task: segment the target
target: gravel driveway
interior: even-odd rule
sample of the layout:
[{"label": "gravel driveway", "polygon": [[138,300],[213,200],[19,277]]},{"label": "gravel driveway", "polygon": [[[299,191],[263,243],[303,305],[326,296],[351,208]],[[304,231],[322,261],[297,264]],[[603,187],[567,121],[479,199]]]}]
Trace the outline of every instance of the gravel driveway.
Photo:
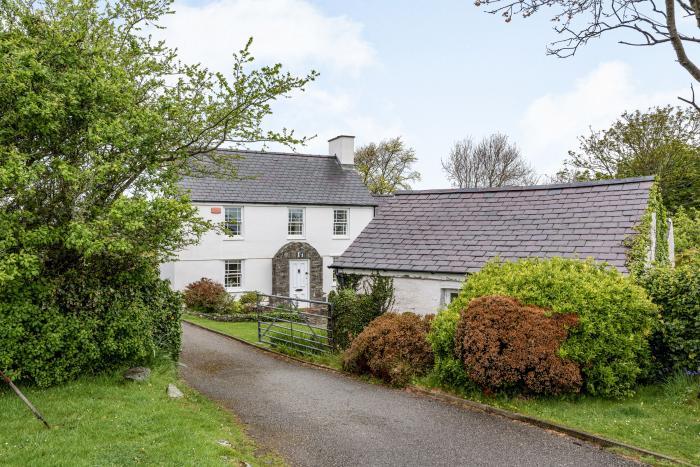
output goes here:
[{"label": "gravel driveway", "polygon": [[497,465],[544,466],[639,465],[582,442],[497,416],[464,409],[402,391],[365,383],[348,377],[286,361],[232,340],[185,323],[184,328],[181,374],[190,385],[236,414],[247,426],[250,434],[262,444],[277,451],[291,464],[297,466],[493,466]]}]

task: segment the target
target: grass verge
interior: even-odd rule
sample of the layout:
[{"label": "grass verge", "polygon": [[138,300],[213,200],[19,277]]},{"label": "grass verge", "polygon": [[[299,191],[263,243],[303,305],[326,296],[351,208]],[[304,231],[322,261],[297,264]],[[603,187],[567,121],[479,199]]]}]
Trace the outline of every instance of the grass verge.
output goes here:
[{"label": "grass verge", "polygon": [[[140,383],[126,381],[118,374],[82,378],[58,387],[46,389],[22,388],[26,395],[42,412],[52,426],[50,431],[36,420],[19,399],[6,387],[0,388],[0,412],[4,421],[0,426],[0,457],[3,465],[25,466],[30,465],[72,466],[93,465],[196,465],[200,466],[241,465],[245,463],[256,466],[285,465],[281,459],[272,455],[257,456],[255,452],[257,447],[245,434],[242,428],[232,417],[177,379],[174,364],[168,363],[155,367],[148,381]],[[170,400],[165,391],[168,383],[175,383],[185,394],[184,399]]]},{"label": "grass verge", "polygon": [[681,375],[677,375],[663,384],[640,387],[635,396],[624,400],[605,399],[588,396],[530,397],[485,396],[479,390],[446,390],[431,376],[419,379],[415,384],[426,389],[440,389],[458,396],[507,410],[549,421],[667,455],[700,466],[700,378]]},{"label": "grass verge", "polygon": [[[270,348],[271,346],[265,343],[258,342],[257,326],[257,322],[221,322],[193,316],[187,315],[182,319],[193,323],[245,341],[264,348]],[[342,360],[339,353],[330,353],[315,355],[302,354],[282,345],[278,345],[273,348],[278,352],[314,363],[325,365],[338,370],[342,369]]]}]

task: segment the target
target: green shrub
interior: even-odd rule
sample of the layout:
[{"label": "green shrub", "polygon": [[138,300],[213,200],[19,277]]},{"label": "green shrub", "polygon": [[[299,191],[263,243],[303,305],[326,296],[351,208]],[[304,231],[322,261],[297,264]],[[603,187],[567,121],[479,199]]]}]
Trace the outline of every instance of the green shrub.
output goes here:
[{"label": "green shrub", "polygon": [[556,313],[577,313],[581,325],[572,331],[560,350],[560,356],[578,363],[583,368],[584,388],[589,394],[616,397],[631,395],[638,378],[642,377],[650,362],[650,356],[648,340],[657,319],[656,307],[647,297],[645,290],[612,268],[594,262],[559,258],[545,259],[530,258],[514,262],[491,261],[479,272],[468,277],[458,297],[435,319],[429,338],[436,355],[436,374],[446,384],[463,385],[468,378],[455,358],[455,331],[460,311],[466,308],[473,298],[489,295],[506,295],[515,298],[525,304],[549,309]]},{"label": "green shrub", "polygon": [[362,332],[357,335],[348,349],[343,353],[343,368],[347,371],[359,374],[369,374],[377,377],[395,386],[405,386],[414,377],[426,374],[433,365],[433,354],[431,347],[426,338],[433,315],[421,317],[412,313],[387,313],[370,322]]},{"label": "green shrub", "polygon": [[578,318],[572,314],[555,314],[547,317],[547,310],[523,305],[512,298],[501,296],[486,296],[473,299],[461,313],[456,332],[456,356],[462,361],[470,379],[484,389],[491,391],[501,390],[545,394],[578,393],[582,382],[580,368],[576,363],[560,358],[558,352],[570,329],[578,325]]},{"label": "green shrub", "polygon": [[675,244],[676,260],[676,264],[681,265],[688,262],[692,262],[696,258],[700,257],[700,209],[690,208],[686,209],[681,206],[673,216],[673,221]]},{"label": "green shrub", "polygon": [[206,313],[226,313],[228,306],[236,307],[231,305],[232,301],[229,295],[223,285],[208,278],[203,278],[198,281],[188,284],[185,289],[183,298],[186,305],[190,310]]},{"label": "green shrub", "polygon": [[667,267],[655,268],[647,272],[641,279],[651,298],[661,308],[661,323],[651,341],[657,376],[662,376],[679,370],[700,371],[700,261],[687,261],[684,265],[675,268]]},{"label": "green shrub", "polygon": [[251,314],[249,309],[244,307],[240,302],[240,301],[229,295],[227,295],[224,300],[224,303],[220,306],[219,313],[227,315],[246,314]]},{"label": "green shrub", "polygon": [[249,291],[242,294],[241,295],[238,300],[242,306],[246,309],[251,310],[257,305],[258,301],[259,292],[255,291]]},{"label": "green shrub", "polygon": [[[391,309],[394,297],[393,279],[374,274],[362,281],[362,291],[360,292],[352,288],[342,288],[329,294],[329,301],[333,306],[333,316],[334,338],[335,344],[342,349],[347,348],[352,340],[356,336],[373,320]],[[360,281],[356,281],[355,285],[359,287]]]},{"label": "green shrub", "polygon": [[94,267],[89,270],[73,269],[59,278],[20,283],[4,282],[1,288],[3,299],[0,303],[0,368],[16,380],[33,383],[45,387],[63,382],[87,373],[94,373],[126,365],[147,363],[160,353],[177,359],[180,347],[180,317],[182,302],[179,294],[170,290],[168,283],[159,279],[157,268],[148,264],[131,265],[126,272],[117,265],[104,264],[102,268]]}]

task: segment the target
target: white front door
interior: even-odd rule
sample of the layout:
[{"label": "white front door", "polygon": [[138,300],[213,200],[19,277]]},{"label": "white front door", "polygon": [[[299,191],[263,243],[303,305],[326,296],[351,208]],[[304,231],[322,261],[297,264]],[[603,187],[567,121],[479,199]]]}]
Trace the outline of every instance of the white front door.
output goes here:
[{"label": "white front door", "polygon": [[[290,297],[300,299],[309,300],[309,264],[308,260],[290,260],[289,263]],[[297,306],[305,306],[306,304],[301,303]]]}]

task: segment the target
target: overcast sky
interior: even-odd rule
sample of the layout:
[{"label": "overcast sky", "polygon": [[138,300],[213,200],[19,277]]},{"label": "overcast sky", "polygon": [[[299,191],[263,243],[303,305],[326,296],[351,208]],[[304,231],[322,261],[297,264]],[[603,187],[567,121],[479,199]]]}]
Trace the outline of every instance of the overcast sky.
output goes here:
[{"label": "overcast sky", "polygon": [[416,150],[419,161],[416,167],[424,177],[415,188],[448,187],[440,162],[455,141],[470,135],[476,139],[497,131],[509,135],[540,175],[557,172],[568,150],[577,148],[577,136],[592,128],[603,129],[625,110],[645,109],[652,105],[677,104],[676,95],[687,94],[690,80],[674,62],[670,44],[647,49],[617,45],[612,36],[591,43],[570,60],[545,56],[546,45],[556,37],[545,11],[525,20],[518,18],[508,24],[474,6],[472,0],[393,1],[232,0],[213,1],[177,0],[174,6],[176,13],[165,20],[165,41],[179,49],[182,60],[202,63],[214,71],[229,71],[232,52],[240,49],[251,35],[254,39],[252,52],[261,63],[280,62],[296,74],[315,69],[322,75],[302,93],[275,106],[275,115],[268,122],[269,129],[292,128],[301,134],[318,136],[298,152],[327,153],[327,140],[338,134],[354,134],[358,145],[399,135]]}]

